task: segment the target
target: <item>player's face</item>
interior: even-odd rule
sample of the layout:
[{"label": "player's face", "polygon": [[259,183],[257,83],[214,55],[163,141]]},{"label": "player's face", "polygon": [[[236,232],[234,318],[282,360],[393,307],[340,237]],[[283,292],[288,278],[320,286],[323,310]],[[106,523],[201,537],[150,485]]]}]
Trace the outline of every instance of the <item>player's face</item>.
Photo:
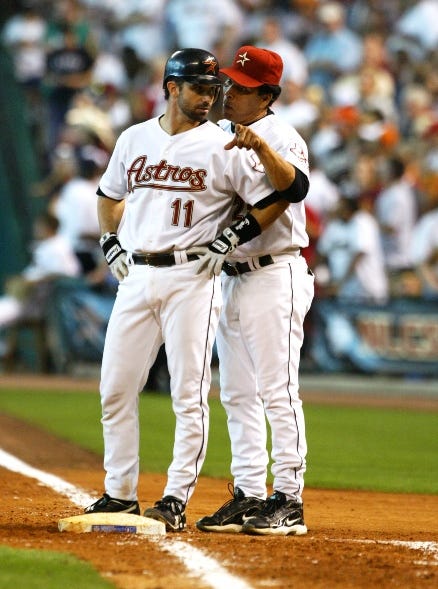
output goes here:
[{"label": "player's face", "polygon": [[184,115],[192,121],[203,122],[207,117],[217,97],[219,86],[207,84],[192,84],[185,82],[180,86],[180,89],[177,100],[178,107]]},{"label": "player's face", "polygon": [[239,85],[228,79],[224,86],[224,96],[223,107],[224,117],[233,122],[245,125],[255,121],[266,113],[267,106],[271,95],[265,96],[261,96],[258,92],[258,88],[250,88]]}]

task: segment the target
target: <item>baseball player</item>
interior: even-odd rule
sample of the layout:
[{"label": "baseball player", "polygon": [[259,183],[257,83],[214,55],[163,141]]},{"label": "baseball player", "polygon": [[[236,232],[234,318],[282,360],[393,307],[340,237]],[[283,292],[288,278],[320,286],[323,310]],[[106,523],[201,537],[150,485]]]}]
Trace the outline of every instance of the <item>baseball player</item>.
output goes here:
[{"label": "baseball player", "polygon": [[251,204],[270,197],[273,192],[261,165],[252,152],[245,149],[224,148],[230,138],[221,128],[206,119],[218,95],[221,83],[218,64],[214,55],[201,49],[188,48],[176,52],[166,61],[163,85],[167,103],[165,114],[129,128],[120,135],[107,168],[99,183],[98,213],[102,235],[100,242],[111,271],[120,282],[115,302],[108,326],[103,354],[100,385],[104,442],[105,494],[86,509],[86,513],[103,512],[140,513],[137,492],[139,465],[138,399],[161,345],[165,343],[171,386],[172,403],[176,418],[173,458],[162,498],[144,512],[145,516],[164,521],[168,530],[183,530],[186,524],[185,507],[193,492],[205,456],[209,413],[207,398],[211,380],[210,367],[212,350],[222,301],[219,277],[210,278],[196,273],[197,254],[191,253],[193,247],[210,243],[217,235],[231,246],[251,238],[264,228],[249,214],[229,228],[236,192]]},{"label": "baseball player", "polygon": [[[251,145],[264,165],[268,175],[287,182],[288,189],[281,190],[283,200],[265,209],[283,207],[284,212],[263,234],[227,253],[222,274],[223,307],[217,335],[217,344],[220,366],[221,401],[226,411],[232,454],[231,470],[234,480],[233,497],[214,513],[199,520],[196,525],[201,530],[213,532],[241,532],[265,535],[303,535],[308,531],[304,521],[302,496],[306,458],[305,422],[299,393],[298,378],[300,351],[303,340],[303,321],[313,298],[315,280],[299,250],[308,245],[304,204],[309,184],[308,151],[304,141],[294,128],[284,124],[269,108],[279,94],[283,60],[273,51],[244,45],[237,52],[231,67],[219,70],[230,79],[225,87],[224,114],[228,120],[218,121],[224,129],[233,130],[235,123],[245,125],[245,131],[234,139],[238,145],[244,134],[257,133]],[[272,434],[272,455],[273,493],[267,498],[266,482],[268,459],[265,415],[269,422]],[[213,265],[204,260],[201,270],[217,272],[220,262]]]}]

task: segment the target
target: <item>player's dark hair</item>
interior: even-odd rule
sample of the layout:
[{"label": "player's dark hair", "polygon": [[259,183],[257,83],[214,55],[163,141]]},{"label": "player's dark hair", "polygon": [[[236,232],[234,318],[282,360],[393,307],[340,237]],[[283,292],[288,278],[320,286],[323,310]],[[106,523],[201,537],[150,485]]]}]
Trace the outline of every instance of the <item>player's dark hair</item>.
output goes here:
[{"label": "player's dark hair", "polygon": [[281,93],[281,87],[277,85],[269,85],[265,84],[259,87],[258,88],[258,95],[263,96],[269,94],[273,95],[268,105],[268,107],[270,106],[277,100]]}]

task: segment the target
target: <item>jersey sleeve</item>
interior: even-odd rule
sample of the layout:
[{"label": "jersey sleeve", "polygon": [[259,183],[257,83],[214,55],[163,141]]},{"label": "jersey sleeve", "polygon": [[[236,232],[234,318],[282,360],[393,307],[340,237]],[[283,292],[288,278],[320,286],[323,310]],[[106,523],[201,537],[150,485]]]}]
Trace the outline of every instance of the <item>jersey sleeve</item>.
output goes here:
[{"label": "jersey sleeve", "polygon": [[124,157],[125,133],[122,133],[118,139],[115,147],[107,167],[99,183],[100,190],[104,195],[117,200],[122,200],[128,191],[127,182],[127,176],[124,163]]},{"label": "jersey sleeve", "polygon": [[231,184],[234,190],[240,197],[244,201],[252,206],[272,194],[276,192],[270,183],[265,173],[264,168],[259,159],[253,150],[244,150],[234,147],[230,152],[232,156],[229,171]]}]

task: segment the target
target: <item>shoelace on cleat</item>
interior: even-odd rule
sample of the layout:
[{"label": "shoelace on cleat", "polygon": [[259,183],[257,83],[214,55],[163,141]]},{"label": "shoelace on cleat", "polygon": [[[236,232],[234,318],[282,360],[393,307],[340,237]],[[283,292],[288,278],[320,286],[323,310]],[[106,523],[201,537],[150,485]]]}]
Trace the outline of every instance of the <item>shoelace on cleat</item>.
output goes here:
[{"label": "shoelace on cleat", "polygon": [[285,502],[284,497],[277,492],[276,492],[266,500],[264,505],[260,511],[258,515],[273,515],[278,508],[283,506]]}]

